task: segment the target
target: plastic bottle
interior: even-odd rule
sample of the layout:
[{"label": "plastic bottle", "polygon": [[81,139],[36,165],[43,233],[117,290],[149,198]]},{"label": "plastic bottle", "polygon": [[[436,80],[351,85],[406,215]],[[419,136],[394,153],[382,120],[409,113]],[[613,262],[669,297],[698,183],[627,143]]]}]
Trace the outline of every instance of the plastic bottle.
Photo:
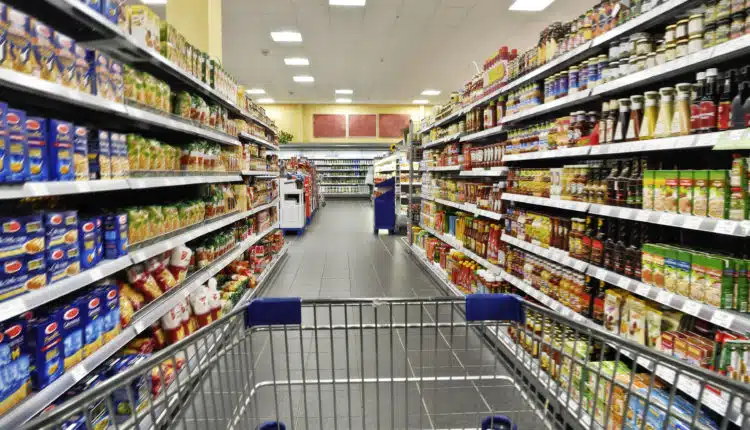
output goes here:
[{"label": "plastic bottle", "polygon": [[737,77],[739,83],[737,92],[732,100],[730,119],[730,128],[734,129],[745,128],[745,120],[743,108],[743,105],[748,96],[748,67],[746,66],[741,68]]},{"label": "plastic bottle", "polygon": [[704,132],[709,132],[716,131],[717,127],[718,96],[717,85],[718,70],[715,68],[711,68],[706,71],[706,81],[704,94],[700,102],[701,127],[699,128]]},{"label": "plastic bottle", "polygon": [[721,92],[719,100],[717,124],[718,130],[728,130],[731,126],[731,115],[733,96],[736,90],[735,87],[735,70],[730,70],[725,73]]}]

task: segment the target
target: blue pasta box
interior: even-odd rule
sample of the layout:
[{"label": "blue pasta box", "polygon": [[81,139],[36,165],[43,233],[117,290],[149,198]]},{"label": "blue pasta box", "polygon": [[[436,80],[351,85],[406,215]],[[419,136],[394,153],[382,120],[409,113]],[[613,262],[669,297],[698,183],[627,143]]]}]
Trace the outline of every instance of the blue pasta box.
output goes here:
[{"label": "blue pasta box", "polygon": [[73,161],[74,152],[73,145],[73,125],[69,122],[51,119],[48,122],[49,180],[54,181],[71,181],[75,179],[75,175]]},{"label": "blue pasta box", "polygon": [[3,161],[7,159],[8,149],[8,137],[7,120],[8,106],[6,103],[0,102],[0,161],[0,182],[3,182],[8,172],[7,164]]},{"label": "blue pasta box", "polygon": [[103,327],[103,343],[108,343],[109,342],[120,333],[121,328],[120,317],[119,288],[115,283],[103,285],[104,308]]},{"label": "blue pasta box", "polygon": [[0,413],[4,413],[24,399],[30,392],[31,387],[28,355],[23,352],[24,347],[27,321],[22,318],[15,318],[0,325],[0,374],[4,375],[0,382],[2,389],[0,393]]},{"label": "blue pasta box", "polygon": [[25,262],[25,255],[9,257],[0,260],[0,300],[7,300],[18,296],[28,292],[28,288],[27,284],[28,278],[28,274]]},{"label": "blue pasta box", "polygon": [[91,88],[91,94],[99,96],[112,101],[112,93],[110,84],[109,69],[110,59],[103,52],[95,50],[87,50],[87,55],[86,57],[89,68],[88,77]]},{"label": "blue pasta box", "polygon": [[74,158],[73,162],[75,175],[75,180],[89,180],[88,149],[88,138],[89,130],[85,127],[76,125],[74,128],[73,142],[74,150]]},{"label": "blue pasta box", "polygon": [[96,238],[101,235],[101,217],[90,217],[92,218],[81,219],[79,223],[78,233],[79,239],[81,268],[84,270],[95,266],[101,259],[98,252],[98,242],[101,242]]},{"label": "blue pasta box", "polygon": [[69,88],[78,89],[78,83],[75,64],[76,56],[75,49],[76,43],[72,38],[57,31],[54,31],[54,45],[57,52],[56,61],[54,66],[62,84]]},{"label": "blue pasta box", "polygon": [[4,161],[7,167],[6,171],[5,182],[22,182],[28,179],[28,152],[26,122],[26,114],[24,111],[10,108],[7,113],[8,135],[8,148],[7,155]]},{"label": "blue pasta box", "polygon": [[[104,395],[100,400],[94,401],[85,407],[85,414],[81,413],[72,415],[65,420],[61,427],[67,430],[110,429],[111,419]],[[95,370],[80,381],[64,394],[62,400],[67,401],[73,399],[94,388],[104,381],[104,376],[100,371]]]},{"label": "blue pasta box", "polygon": [[100,288],[96,288],[85,296],[86,301],[86,305],[83,310],[84,340],[84,358],[89,357],[103,345],[103,325],[104,327],[103,314],[104,310],[103,295],[104,290]]},{"label": "blue pasta box", "polygon": [[74,48],[75,57],[74,62],[75,74],[75,78],[77,82],[77,88],[82,92],[88,94],[92,94],[92,87],[89,73],[90,67],[87,58],[87,49],[82,45],[76,44]]},{"label": "blue pasta box", "polygon": [[28,290],[34,290],[42,288],[47,285],[47,278],[46,255],[43,253],[35,255],[25,255],[25,261],[28,278],[26,285]]},{"label": "blue pasta box", "polygon": [[121,62],[111,59],[109,69],[110,87],[112,95],[113,100],[120,103],[124,103],[124,81],[123,66]]},{"label": "blue pasta box", "polygon": [[5,17],[5,25],[7,28],[7,38],[8,48],[7,61],[1,65],[5,67],[25,74],[31,74],[31,65],[30,61],[31,45],[31,37],[29,31],[30,16],[18,10],[11,7],[7,7]]},{"label": "blue pasta box", "polygon": [[7,33],[8,27],[7,14],[8,6],[0,2],[0,66],[5,67],[9,67],[8,58],[8,44]]},{"label": "blue pasta box", "polygon": [[[146,407],[149,405],[152,398],[152,379],[147,375],[139,375],[132,379],[128,385],[115,389],[112,393],[111,397],[116,415],[116,420],[119,424],[131,418],[133,413],[144,412]],[[106,371],[109,377],[113,377],[129,368],[139,364],[148,359],[147,355],[126,355],[126,356],[115,358],[105,364]]]},{"label": "blue pasta box", "polygon": [[30,215],[32,216],[10,217],[6,217],[0,218],[0,258],[25,254],[31,255],[43,253],[46,247],[45,242],[44,228],[41,215]]},{"label": "blue pasta box", "polygon": [[57,83],[61,83],[59,69],[56,65],[57,61],[57,54],[54,39],[54,32],[52,28],[41,21],[32,17],[29,21],[29,31],[31,39],[31,61],[32,75],[47,81]]},{"label": "blue pasta box", "polygon": [[88,143],[89,179],[111,179],[110,134],[108,131],[101,130],[91,133]]},{"label": "blue pasta box", "polygon": [[8,345],[11,360],[15,360],[22,354],[27,328],[28,321],[22,318],[15,318],[0,324],[0,344]]},{"label": "blue pasta box", "polygon": [[28,333],[26,337],[25,352],[30,356],[30,369],[32,385],[35,390],[41,390],[53,382],[63,374],[64,370],[60,316],[59,312],[52,312],[48,315],[33,319],[28,323]]},{"label": "blue pasta box", "polygon": [[26,123],[28,147],[29,169],[29,181],[48,181],[47,152],[46,146],[47,140],[46,132],[47,128],[46,119],[39,117],[27,117]]},{"label": "blue pasta box", "polygon": [[83,334],[82,307],[86,306],[86,299],[79,297],[61,308],[61,317],[63,345],[64,365],[64,369],[67,370],[79,363],[83,357]]},{"label": "blue pasta box", "polygon": [[74,210],[70,211],[62,211],[46,212],[44,215],[44,222],[46,245],[48,249],[54,247],[65,245],[69,246],[77,244],[78,240],[78,218],[77,211]]},{"label": "blue pasta box", "polygon": [[95,235],[97,255],[97,263],[103,259],[104,243],[104,236],[103,217],[97,217],[96,220],[97,221],[96,226]]},{"label": "blue pasta box", "polygon": [[119,5],[118,6],[119,0],[103,0],[101,13],[110,21],[115,24],[118,24],[120,14]]},{"label": "blue pasta box", "polygon": [[108,214],[104,220],[104,259],[116,259],[127,254],[129,244],[128,237],[128,223],[127,214],[123,213]]},{"label": "blue pasta box", "polygon": [[62,211],[53,211],[45,212],[43,215],[44,228],[48,230],[50,229],[61,228],[67,229],[72,228],[77,228],[78,224],[78,214],[76,210],[66,210]]},{"label": "blue pasta box", "polygon": [[101,13],[102,11],[102,0],[80,0],[83,2],[88,6],[94,10]]},{"label": "blue pasta box", "polygon": [[65,245],[49,248],[46,252],[47,278],[49,283],[58,282],[65,279],[70,276],[76,275],[80,272],[79,249],[77,244],[73,245]]}]

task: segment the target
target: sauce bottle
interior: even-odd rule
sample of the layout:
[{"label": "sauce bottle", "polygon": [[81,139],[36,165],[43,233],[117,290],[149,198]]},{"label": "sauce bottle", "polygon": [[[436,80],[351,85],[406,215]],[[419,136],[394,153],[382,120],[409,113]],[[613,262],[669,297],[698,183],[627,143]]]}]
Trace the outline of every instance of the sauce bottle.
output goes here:
[{"label": "sauce bottle", "polygon": [[582,239],[582,249],[581,256],[584,261],[590,261],[592,241],[594,236],[595,235],[591,217],[587,215],[586,219],[585,228]]},{"label": "sauce bottle", "polygon": [[604,218],[597,218],[597,226],[596,231],[592,240],[591,251],[591,255],[590,262],[598,266],[601,266],[603,261],[604,247],[604,243],[606,239],[605,228],[605,222]]},{"label": "sauce bottle", "polygon": [[671,136],[687,135],[690,133],[691,127],[691,101],[690,103],[692,85],[688,83],[681,83],[676,85],[676,92],[671,130]]},{"label": "sauce bottle", "polygon": [[704,93],[705,79],[705,72],[699,72],[696,76],[696,82],[693,86],[692,90],[691,117],[691,133],[702,133],[701,124],[701,120],[700,103]]},{"label": "sauce bottle", "polygon": [[718,103],[717,84],[717,80],[718,70],[715,68],[711,68],[706,71],[706,81],[703,96],[700,101],[700,118],[701,125],[700,130],[703,132],[709,132],[716,131],[717,127],[717,107]]},{"label": "sauce bottle", "polygon": [[631,103],[629,98],[622,98],[617,101],[619,108],[619,114],[617,120],[617,124],[613,140],[615,142],[621,142],[625,141],[625,137],[627,133],[627,129],[629,124],[630,114],[630,105]]},{"label": "sauce bottle", "polygon": [[603,262],[603,266],[608,270],[614,271],[614,255],[616,240],[616,226],[617,220],[612,218],[608,222],[607,237],[605,242]]},{"label": "sauce bottle", "polygon": [[748,67],[746,66],[740,69],[737,79],[739,81],[738,90],[732,101],[731,107],[730,124],[730,128],[737,129],[745,127],[745,119],[743,110],[743,106],[748,96],[749,91],[748,84]]},{"label": "sauce bottle", "polygon": [[607,189],[606,205],[616,205],[616,179],[619,175],[619,162],[616,160],[611,160],[611,169],[606,179]]},{"label": "sauce bottle", "polygon": [[735,92],[735,70],[729,70],[724,74],[724,78],[722,86],[722,90],[719,99],[717,126],[718,130],[728,130],[731,126],[731,113],[732,109],[733,95]]},{"label": "sauce bottle", "polygon": [[622,160],[622,167],[618,175],[615,180],[616,195],[616,200],[615,204],[618,206],[627,206],[627,197],[629,186],[629,182],[631,174],[631,170],[632,160]]},{"label": "sauce bottle", "polygon": [[639,140],[641,124],[643,116],[643,101],[644,97],[641,95],[635,95],[630,97],[630,115],[625,140],[629,142]]},{"label": "sauce bottle", "polygon": [[614,138],[615,132],[617,125],[617,119],[619,108],[617,100],[612,99],[609,103],[609,111],[607,117],[606,126],[605,143],[614,143]]},{"label": "sauce bottle", "polygon": [[642,257],[640,238],[640,229],[636,222],[631,222],[630,225],[629,239],[629,244],[626,249],[624,262],[625,262],[623,275],[635,279],[640,279],[641,276],[639,263]]},{"label": "sauce bottle", "polygon": [[652,139],[654,135],[658,113],[658,105],[659,93],[655,91],[649,91],[644,94],[644,111],[643,120],[639,136],[640,140],[645,140]]},{"label": "sauce bottle", "polygon": [[659,90],[660,97],[659,104],[659,113],[654,133],[654,137],[659,138],[667,137],[671,135],[671,131],[674,102],[674,88],[670,87],[664,87]]},{"label": "sauce bottle", "polygon": [[639,201],[638,203],[639,191],[642,186],[640,175],[640,161],[636,159],[633,159],[630,175],[627,181],[627,196],[625,204],[626,207],[635,208],[639,208]]},{"label": "sauce bottle", "polygon": [[618,227],[617,231],[618,235],[617,241],[614,248],[613,260],[614,266],[614,271],[619,274],[624,274],[625,258],[627,247],[627,234],[628,228],[625,220],[620,220],[618,223]]},{"label": "sauce bottle", "polygon": [[609,143],[606,141],[607,125],[607,121],[609,113],[609,102],[602,102],[602,111],[601,115],[599,119],[598,140],[600,145],[602,144]]}]

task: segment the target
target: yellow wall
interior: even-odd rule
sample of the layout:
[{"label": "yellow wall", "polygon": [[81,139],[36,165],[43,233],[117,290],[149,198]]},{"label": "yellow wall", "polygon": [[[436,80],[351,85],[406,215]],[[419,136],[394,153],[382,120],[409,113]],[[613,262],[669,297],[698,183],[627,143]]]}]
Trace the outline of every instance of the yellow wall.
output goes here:
[{"label": "yellow wall", "polygon": [[222,5],[221,0],[170,0],[167,4],[166,17],[169,23],[173,25],[177,31],[183,34],[190,43],[214,58],[222,60]]},{"label": "yellow wall", "polygon": [[273,104],[263,106],[269,116],[279,128],[294,135],[293,142],[312,143],[318,142],[333,143],[342,143],[355,142],[359,143],[382,142],[394,142],[400,139],[388,138],[357,137],[353,138],[313,138],[313,114],[376,114],[380,113],[391,114],[410,114],[413,120],[420,120],[429,109],[428,107],[409,105],[349,105],[335,104],[331,105],[325,104]]}]

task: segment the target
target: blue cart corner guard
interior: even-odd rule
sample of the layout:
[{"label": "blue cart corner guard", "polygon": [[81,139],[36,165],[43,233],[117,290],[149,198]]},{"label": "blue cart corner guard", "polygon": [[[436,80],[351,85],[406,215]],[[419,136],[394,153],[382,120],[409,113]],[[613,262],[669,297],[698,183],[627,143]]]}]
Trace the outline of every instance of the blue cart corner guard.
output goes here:
[{"label": "blue cart corner guard", "polygon": [[467,321],[507,321],[524,322],[524,315],[520,297],[512,294],[471,294],[466,296],[466,317]]},{"label": "blue cart corner guard", "polygon": [[269,421],[263,423],[256,427],[256,430],[286,430],[286,426],[283,423],[274,421]]},{"label": "blue cart corner guard", "polygon": [[481,430],[518,430],[518,427],[507,417],[503,415],[497,415],[495,416],[491,416],[484,419],[481,424]]},{"label": "blue cart corner guard", "polygon": [[291,297],[289,298],[261,298],[251,301],[247,307],[245,315],[245,319],[246,327],[250,327],[262,325],[296,325],[301,324],[301,298],[297,297]]}]

